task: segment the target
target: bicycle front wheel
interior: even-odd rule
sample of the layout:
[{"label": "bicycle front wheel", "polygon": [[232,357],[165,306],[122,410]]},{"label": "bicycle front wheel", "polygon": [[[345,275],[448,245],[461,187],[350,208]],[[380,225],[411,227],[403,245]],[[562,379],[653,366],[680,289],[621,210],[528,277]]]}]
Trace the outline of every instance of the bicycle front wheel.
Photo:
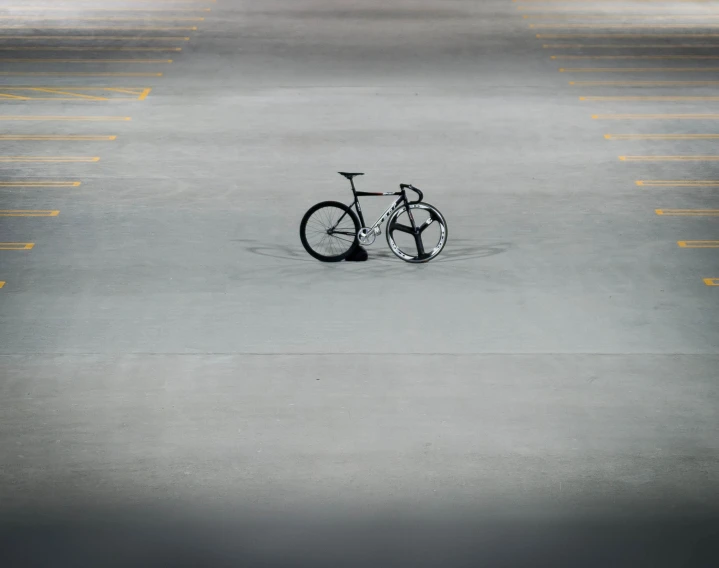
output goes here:
[{"label": "bicycle front wheel", "polygon": [[405,206],[401,207],[392,214],[387,224],[386,238],[389,246],[393,253],[404,261],[412,263],[422,263],[430,261],[440,253],[446,244],[448,231],[446,221],[440,212],[432,205],[423,202],[409,203],[409,209]]},{"label": "bicycle front wheel", "polygon": [[310,208],[304,216],[300,225],[300,233],[301,241],[306,251],[315,258],[324,262],[338,262],[343,260],[353,252],[359,244],[357,234],[360,228],[360,223],[354,212],[347,206],[338,202],[328,201],[319,203]]}]

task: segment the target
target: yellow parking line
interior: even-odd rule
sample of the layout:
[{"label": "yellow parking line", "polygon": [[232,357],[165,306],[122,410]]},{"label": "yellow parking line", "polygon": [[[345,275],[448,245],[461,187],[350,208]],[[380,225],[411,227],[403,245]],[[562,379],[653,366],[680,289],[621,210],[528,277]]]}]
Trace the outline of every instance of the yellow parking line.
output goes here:
[{"label": "yellow parking line", "polygon": [[569,85],[576,86],[698,86],[719,85],[719,81],[714,81],[708,80],[710,81],[569,81]]},{"label": "yellow parking line", "polygon": [[638,186],[672,187],[719,187],[719,180],[638,180],[634,183]]},{"label": "yellow parking line", "polygon": [[[89,101],[144,100],[152,89],[148,88],[112,87],[78,87],[74,86],[60,87],[25,86],[0,86],[0,98],[7,98],[28,101],[47,101],[76,100]],[[41,96],[39,94],[43,95],[48,94],[55,95],[51,97]],[[131,96],[116,96],[117,93]]]},{"label": "yellow parking line", "polygon": [[639,59],[661,60],[670,59],[674,60],[679,59],[685,60],[690,59],[697,59],[701,60],[714,59],[719,59],[719,56],[715,55],[607,55],[554,55],[549,57],[554,60],[561,59],[569,59],[573,60],[584,59]]},{"label": "yellow parking line", "polygon": [[615,49],[637,49],[656,48],[660,49],[679,48],[719,48],[719,44],[544,44],[541,46],[545,49],[565,48],[570,49],[602,48]]},{"label": "yellow parking line", "polygon": [[13,40],[70,40],[75,41],[79,40],[83,41],[90,40],[100,40],[104,41],[108,40],[135,41],[145,40],[148,41],[189,41],[191,37],[175,36],[120,36],[88,35],[71,36],[61,35],[24,35],[14,36],[0,35],[0,41]]},{"label": "yellow parking line", "polygon": [[52,52],[73,51],[88,51],[95,52],[99,51],[108,52],[164,52],[170,51],[175,52],[179,52],[183,49],[179,47],[101,47],[79,46],[14,46],[6,47],[0,46],[0,51],[48,51]]},{"label": "yellow parking line", "polygon": [[719,14],[600,14],[587,14],[581,13],[577,14],[563,13],[552,13],[548,14],[526,14],[522,15],[522,19],[552,19],[565,20],[570,19],[593,20],[614,20],[618,19],[627,20],[635,19],[648,20],[659,20],[657,21],[669,20],[673,21],[680,20],[694,20],[698,19],[702,20],[719,18]]},{"label": "yellow parking line", "polygon": [[113,116],[74,116],[70,115],[62,116],[38,115],[0,115],[0,121],[83,121],[131,121],[131,117]]},{"label": "yellow parking line", "polygon": [[59,210],[0,210],[0,217],[53,217],[59,215]]},{"label": "yellow parking line", "polygon": [[78,187],[82,184],[80,181],[61,181],[19,180],[17,181],[0,181],[0,187],[18,188],[21,187]]},{"label": "yellow parking line", "polygon": [[0,250],[30,250],[34,247],[34,243],[0,243]]},{"label": "yellow parking line", "polygon": [[719,139],[719,134],[605,134],[603,138],[611,140],[694,140]]},{"label": "yellow parking line", "polygon": [[648,120],[663,119],[682,120],[687,119],[714,120],[719,119],[719,114],[595,114],[590,118],[601,120],[610,120],[614,119],[619,120]]},{"label": "yellow parking line", "polygon": [[163,73],[146,73],[140,72],[136,73],[108,72],[27,72],[0,72],[0,76],[42,76],[65,77],[159,77],[163,76]]},{"label": "yellow parking line", "polygon": [[719,101],[719,96],[637,96],[581,96],[578,100],[585,101]]},{"label": "yellow parking line", "polygon": [[107,16],[87,17],[65,16],[55,16],[15,15],[10,16],[6,15],[1,15],[0,20],[23,20],[44,21],[48,20],[57,21],[69,20],[76,21],[119,21],[123,22],[140,21],[169,21],[192,22],[201,22],[206,19],[203,17],[125,17]]},{"label": "yellow parking line", "polygon": [[680,155],[662,156],[658,155],[656,156],[619,156],[619,160],[623,161],[632,162],[663,161],[719,161],[719,156],[715,155]]},{"label": "yellow parking line", "polygon": [[[93,31],[97,30],[106,31],[197,31],[197,26],[185,27],[148,27],[144,26],[134,27],[102,26],[39,26],[33,25],[31,30],[82,30]],[[30,28],[25,25],[16,25],[12,26],[0,26],[0,30],[26,30]]]},{"label": "yellow parking line", "polygon": [[0,163],[89,163],[101,161],[99,157],[85,157],[57,156],[0,156]]},{"label": "yellow parking line", "polygon": [[36,6],[19,6],[3,6],[3,9],[31,12],[36,11],[48,12],[57,11],[77,11],[81,9],[85,12],[166,12],[170,11],[193,12],[210,12],[212,8],[197,8],[181,7],[159,8],[138,8],[116,7],[109,8],[87,7],[78,6],[74,7],[58,7]]},{"label": "yellow parking line", "polygon": [[168,64],[174,62],[171,60],[136,59],[57,59],[41,59],[19,58],[0,58],[0,62],[13,63],[79,63],[83,64],[114,63],[124,63],[159,64]]},{"label": "yellow parking line", "polygon": [[719,27],[719,23],[711,23],[701,24],[697,23],[683,24],[663,24],[659,23],[655,24],[615,24],[609,23],[605,24],[563,23],[548,23],[546,24],[530,24],[528,28],[537,29],[541,28],[550,29],[622,29],[709,29]]},{"label": "yellow parking line", "polygon": [[719,286],[719,278],[704,278],[703,280],[706,285],[709,286]]},{"label": "yellow parking line", "polygon": [[4,281],[0,281],[0,288],[3,288],[6,282]]},{"label": "yellow parking line", "polygon": [[536,38],[541,39],[591,39],[604,38],[609,39],[642,38],[665,38],[669,39],[676,38],[719,38],[719,34],[705,34],[679,33],[675,34],[629,33],[615,33],[613,34],[536,34]]},{"label": "yellow parking line", "polygon": [[114,141],[117,137],[113,135],[112,136],[92,135],[30,135],[8,134],[0,134],[0,141],[84,141]]},{"label": "yellow parking line", "polygon": [[678,241],[677,243],[680,248],[719,248],[719,241]]},{"label": "yellow parking line", "polygon": [[653,67],[627,68],[603,68],[560,68],[558,72],[607,72],[611,73],[618,72],[697,72],[715,72],[719,71],[719,67],[681,67],[675,68]]},{"label": "yellow parking line", "polygon": [[719,209],[655,209],[655,214],[662,216],[719,216]]}]

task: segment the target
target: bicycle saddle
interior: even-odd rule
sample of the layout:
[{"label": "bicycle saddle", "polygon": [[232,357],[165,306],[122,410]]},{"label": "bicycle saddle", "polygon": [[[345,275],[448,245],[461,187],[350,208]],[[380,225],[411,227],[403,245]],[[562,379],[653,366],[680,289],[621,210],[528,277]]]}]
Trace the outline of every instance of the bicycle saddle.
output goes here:
[{"label": "bicycle saddle", "polygon": [[351,180],[353,177],[358,176],[365,175],[362,173],[357,173],[341,172],[337,172],[341,175],[345,177],[349,180]]}]

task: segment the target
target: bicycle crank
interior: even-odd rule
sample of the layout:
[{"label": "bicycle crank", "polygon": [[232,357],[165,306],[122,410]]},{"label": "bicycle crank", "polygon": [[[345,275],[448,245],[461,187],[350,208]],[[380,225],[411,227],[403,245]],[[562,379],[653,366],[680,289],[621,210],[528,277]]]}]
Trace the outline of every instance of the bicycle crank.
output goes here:
[{"label": "bicycle crank", "polygon": [[381,232],[380,227],[375,227],[374,229],[365,227],[358,231],[358,239],[361,244],[365,245],[369,245],[373,244],[376,238]]}]

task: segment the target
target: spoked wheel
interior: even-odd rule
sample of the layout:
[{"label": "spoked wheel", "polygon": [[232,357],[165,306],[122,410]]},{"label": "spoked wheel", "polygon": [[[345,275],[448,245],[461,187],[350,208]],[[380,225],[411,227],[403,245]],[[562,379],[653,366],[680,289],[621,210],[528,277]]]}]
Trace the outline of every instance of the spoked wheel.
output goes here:
[{"label": "spoked wheel", "polygon": [[393,253],[406,262],[417,263],[428,262],[437,256],[445,246],[447,239],[447,224],[441,213],[429,203],[409,203],[409,212],[407,206],[403,206],[393,213],[388,221],[386,235],[388,244]]},{"label": "spoked wheel", "polygon": [[338,262],[343,260],[353,252],[359,245],[357,235],[360,228],[359,220],[353,211],[347,206],[339,202],[327,201],[315,205],[307,211],[301,222],[300,229],[300,235],[303,246],[310,255],[323,262]]}]

